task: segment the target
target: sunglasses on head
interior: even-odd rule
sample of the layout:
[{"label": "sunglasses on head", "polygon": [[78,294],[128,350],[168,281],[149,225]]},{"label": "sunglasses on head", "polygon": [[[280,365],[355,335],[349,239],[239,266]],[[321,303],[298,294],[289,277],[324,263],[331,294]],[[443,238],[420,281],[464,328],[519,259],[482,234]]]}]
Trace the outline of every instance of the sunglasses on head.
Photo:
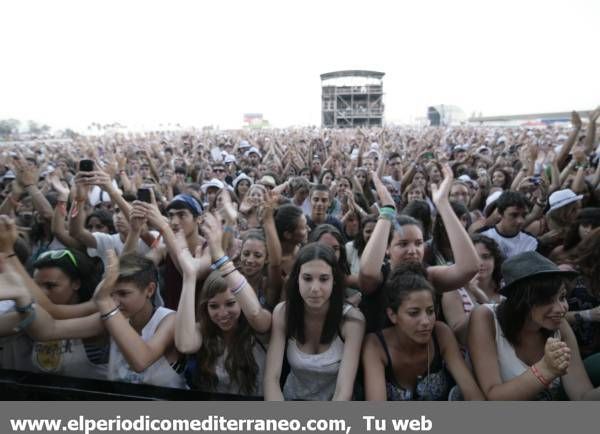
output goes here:
[{"label": "sunglasses on head", "polygon": [[51,259],[58,260],[66,256],[67,256],[75,267],[79,266],[78,265],[77,261],[74,255],[68,250],[50,250],[41,254],[38,258],[39,260],[44,259],[49,257]]}]

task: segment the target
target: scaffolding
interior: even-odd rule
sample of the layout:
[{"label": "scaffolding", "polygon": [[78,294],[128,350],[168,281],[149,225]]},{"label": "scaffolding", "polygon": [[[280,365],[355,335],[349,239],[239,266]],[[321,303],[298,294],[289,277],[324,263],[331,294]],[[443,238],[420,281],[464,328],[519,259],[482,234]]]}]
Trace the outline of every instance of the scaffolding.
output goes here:
[{"label": "scaffolding", "polygon": [[378,127],[383,125],[384,106],[383,101],[383,84],[382,79],[385,74],[381,72],[360,70],[349,70],[326,73],[321,75],[322,97],[322,127],[329,128]]}]

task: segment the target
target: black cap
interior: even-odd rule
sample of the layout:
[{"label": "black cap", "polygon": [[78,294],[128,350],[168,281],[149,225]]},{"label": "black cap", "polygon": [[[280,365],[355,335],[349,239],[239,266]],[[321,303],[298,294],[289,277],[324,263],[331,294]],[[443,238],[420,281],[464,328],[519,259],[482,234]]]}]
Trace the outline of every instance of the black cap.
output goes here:
[{"label": "black cap", "polygon": [[548,259],[535,251],[529,251],[511,257],[502,264],[502,275],[505,285],[501,288],[500,293],[507,296],[516,283],[532,277],[544,275],[555,275],[558,277],[562,276],[568,278],[574,278],[578,273],[574,271],[563,271],[558,266]]}]

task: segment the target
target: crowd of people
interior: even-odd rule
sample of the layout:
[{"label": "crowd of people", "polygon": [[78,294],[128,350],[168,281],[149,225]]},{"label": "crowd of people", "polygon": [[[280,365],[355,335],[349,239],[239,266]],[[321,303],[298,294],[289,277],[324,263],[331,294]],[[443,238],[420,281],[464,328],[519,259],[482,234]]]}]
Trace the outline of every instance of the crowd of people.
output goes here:
[{"label": "crowd of people", "polygon": [[68,145],[39,142],[1,147],[0,166],[0,368],[281,400],[600,400],[600,146],[595,132],[600,108],[590,113],[585,124],[574,111],[570,126],[508,127],[474,126],[327,130],[312,128],[262,131],[118,133],[76,138]]}]

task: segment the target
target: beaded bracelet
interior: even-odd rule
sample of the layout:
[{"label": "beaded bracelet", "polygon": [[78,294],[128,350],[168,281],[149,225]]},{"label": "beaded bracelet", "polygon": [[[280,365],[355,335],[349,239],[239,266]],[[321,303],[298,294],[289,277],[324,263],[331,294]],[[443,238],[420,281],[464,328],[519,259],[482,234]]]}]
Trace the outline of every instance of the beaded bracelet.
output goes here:
[{"label": "beaded bracelet", "polygon": [[395,211],[389,208],[381,208],[380,211],[379,217],[389,221],[392,222],[394,221],[396,215]]},{"label": "beaded bracelet", "polygon": [[540,383],[547,389],[550,385],[550,381],[547,380],[539,371],[535,365],[531,365],[531,370]]},{"label": "beaded bracelet", "polygon": [[223,256],[212,263],[210,267],[211,271],[218,269],[231,259],[226,255],[225,255]]}]

